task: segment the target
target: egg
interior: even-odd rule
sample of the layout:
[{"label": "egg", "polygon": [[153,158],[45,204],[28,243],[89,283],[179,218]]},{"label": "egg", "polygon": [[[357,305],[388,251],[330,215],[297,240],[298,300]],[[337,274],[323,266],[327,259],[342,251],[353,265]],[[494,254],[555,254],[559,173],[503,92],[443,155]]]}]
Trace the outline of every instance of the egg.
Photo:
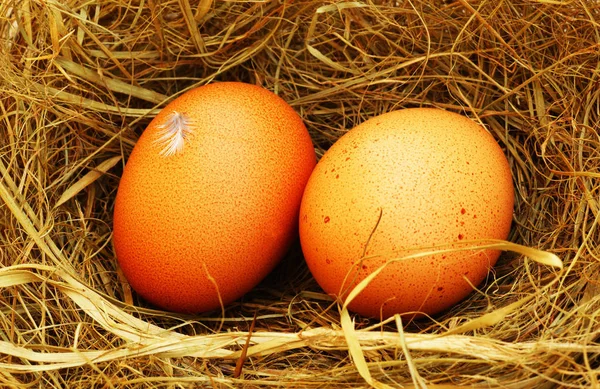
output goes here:
[{"label": "egg", "polygon": [[414,317],[439,313],[465,298],[479,284],[484,280],[500,255],[499,250],[479,249],[457,250],[467,242],[488,239],[507,239],[511,228],[514,192],[510,166],[501,148],[492,135],[474,121],[462,115],[435,108],[411,108],[389,112],[369,119],[352,129],[335,142],[320,160],[308,181],[301,204],[299,227],[302,250],[310,270],[324,291],[343,301],[357,284],[378,269],[383,268],[348,306],[350,310],[365,316],[383,318],[398,314]]},{"label": "egg", "polygon": [[114,206],[113,243],[119,265],[132,288],[144,299],[162,309],[185,313],[197,313],[216,309],[238,299],[258,284],[275,266],[285,254],[298,234],[298,212],[305,185],[316,163],[316,156],[309,133],[298,114],[281,98],[264,88],[239,82],[224,82],[205,85],[188,91],[174,100],[158,113],[139,138],[126,163],[119,185]]}]

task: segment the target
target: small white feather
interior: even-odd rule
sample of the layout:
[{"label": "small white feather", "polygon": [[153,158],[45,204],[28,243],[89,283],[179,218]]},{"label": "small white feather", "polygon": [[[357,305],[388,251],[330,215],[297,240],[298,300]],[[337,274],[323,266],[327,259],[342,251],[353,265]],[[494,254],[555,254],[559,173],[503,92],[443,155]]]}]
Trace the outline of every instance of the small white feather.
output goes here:
[{"label": "small white feather", "polygon": [[153,142],[160,145],[163,147],[159,155],[168,156],[172,156],[182,151],[186,140],[193,132],[191,125],[191,119],[183,113],[176,111],[172,111],[168,116],[164,124],[156,126],[160,129],[158,138]]}]

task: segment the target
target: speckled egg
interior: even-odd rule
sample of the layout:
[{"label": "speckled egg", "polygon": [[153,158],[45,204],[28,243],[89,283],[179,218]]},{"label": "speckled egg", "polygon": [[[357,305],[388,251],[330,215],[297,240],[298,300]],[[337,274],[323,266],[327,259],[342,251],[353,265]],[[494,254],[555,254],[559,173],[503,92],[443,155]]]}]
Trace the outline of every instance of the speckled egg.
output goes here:
[{"label": "speckled egg", "polygon": [[224,82],[206,85],[186,92],[166,106],[152,121],[140,137],[127,161],[119,186],[114,209],[113,242],[120,267],[133,289],[148,301],[161,308],[177,312],[194,313],[215,309],[234,301],[249,291],[273,269],[297,237],[299,208],[305,184],[316,163],[316,157],[310,136],[299,115],[282,99],[264,88],[237,82]]},{"label": "speckled egg", "polygon": [[[366,316],[384,318],[397,313],[413,316],[433,315],[450,307],[466,297],[488,274],[500,255],[500,251],[487,249],[451,250],[472,241],[486,239],[507,239],[510,231],[513,210],[514,192],[510,167],[502,149],[491,134],[474,121],[462,115],[435,108],[414,108],[389,112],[365,121],[341,137],[325,154],[315,168],[306,186],[300,210],[300,236],[303,253],[313,275],[322,288],[342,301],[356,284],[390,260],[418,253],[431,252],[425,256],[390,262],[349,305],[349,309]],[[446,252],[430,253],[443,248]]]}]

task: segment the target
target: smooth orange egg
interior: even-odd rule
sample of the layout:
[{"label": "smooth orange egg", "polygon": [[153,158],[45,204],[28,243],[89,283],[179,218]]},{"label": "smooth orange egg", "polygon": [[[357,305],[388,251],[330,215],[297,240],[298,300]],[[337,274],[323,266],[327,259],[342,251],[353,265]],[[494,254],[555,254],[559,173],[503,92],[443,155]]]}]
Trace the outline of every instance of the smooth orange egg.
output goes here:
[{"label": "smooth orange egg", "polygon": [[126,164],[119,186],[114,209],[114,246],[120,267],[131,285],[143,298],[161,308],[178,312],[195,313],[216,309],[237,299],[249,291],[267,275],[285,254],[293,240],[297,238],[299,207],[305,185],[316,163],[316,157],[310,136],[299,115],[282,99],[264,88],[237,82],[213,83],[188,91],[170,103],[152,121],[137,142]]},{"label": "smooth orange egg", "polygon": [[507,239],[511,226],[514,192],[510,166],[502,150],[492,135],[474,121],[464,116],[439,109],[427,108],[414,108],[390,112],[365,121],[341,137],[324,155],[313,172],[306,187],[300,210],[300,236],[302,249],[310,270],[324,291],[343,300],[357,283],[392,259],[443,248],[448,251],[389,263],[349,305],[349,309],[366,316],[386,318],[394,314],[434,314],[450,307],[466,297],[486,276],[499,257],[500,251],[487,249],[451,250],[466,242],[484,239]]}]

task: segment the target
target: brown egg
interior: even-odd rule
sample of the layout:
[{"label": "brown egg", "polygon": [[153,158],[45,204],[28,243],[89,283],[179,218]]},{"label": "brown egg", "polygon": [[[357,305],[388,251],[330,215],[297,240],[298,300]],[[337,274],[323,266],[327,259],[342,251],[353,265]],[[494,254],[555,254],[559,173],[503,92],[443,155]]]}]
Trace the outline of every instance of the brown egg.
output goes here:
[{"label": "brown egg", "polygon": [[[325,291],[343,300],[356,284],[391,259],[439,248],[451,248],[468,241],[483,239],[507,239],[511,226],[514,192],[510,168],[506,157],[494,138],[482,127],[467,117],[439,109],[415,108],[390,112],[365,121],[340,138],[325,154],[313,172],[306,187],[300,210],[300,234],[302,249],[311,272]],[[450,307],[464,298],[483,281],[501,253],[496,250],[472,249],[435,254],[390,263],[349,305],[349,309],[366,316],[386,318],[394,314],[434,314]]]},{"label": "brown egg", "polygon": [[132,287],[145,299],[164,309],[180,312],[193,313],[214,309],[237,299],[250,290],[272,270],[297,236],[299,207],[305,185],[317,161],[311,139],[299,115],[282,99],[266,89],[243,83],[225,82],[207,85],[188,91],[165,107],[149,125],[137,142],[127,162],[119,185],[114,212],[114,244],[119,264]]}]

